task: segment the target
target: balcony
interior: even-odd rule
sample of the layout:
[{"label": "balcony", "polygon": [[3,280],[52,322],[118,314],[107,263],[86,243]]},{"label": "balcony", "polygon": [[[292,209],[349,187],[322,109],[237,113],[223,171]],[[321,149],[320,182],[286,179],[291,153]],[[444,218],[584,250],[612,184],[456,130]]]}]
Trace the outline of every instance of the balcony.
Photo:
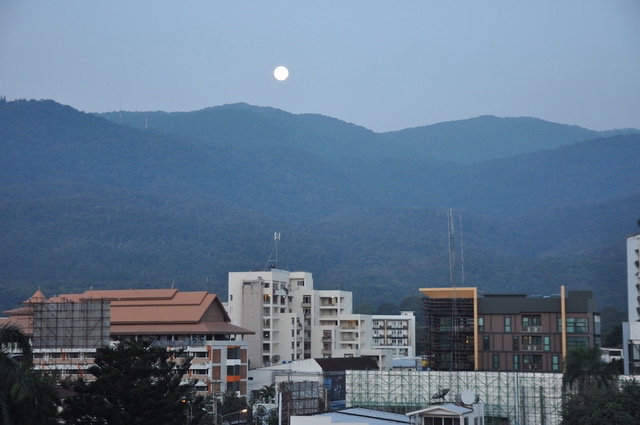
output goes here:
[{"label": "balcony", "polygon": [[521,348],[522,351],[542,351],[543,348],[542,345],[522,345]]},{"label": "balcony", "polygon": [[523,326],[523,332],[542,332],[542,326]]}]

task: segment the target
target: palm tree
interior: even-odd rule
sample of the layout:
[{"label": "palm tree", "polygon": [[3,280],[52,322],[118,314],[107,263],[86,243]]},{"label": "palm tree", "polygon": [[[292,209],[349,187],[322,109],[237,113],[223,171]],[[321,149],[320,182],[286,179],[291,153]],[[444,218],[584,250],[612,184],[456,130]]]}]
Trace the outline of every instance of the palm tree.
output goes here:
[{"label": "palm tree", "polygon": [[11,406],[16,402],[26,397],[28,393],[28,387],[25,372],[32,364],[32,353],[30,344],[28,339],[18,327],[12,324],[4,324],[0,326],[0,424],[10,424]]},{"label": "palm tree", "polygon": [[275,384],[273,384],[269,386],[264,386],[259,390],[258,397],[259,400],[265,403],[272,403],[275,398],[276,393],[275,392]]},{"label": "palm tree", "polygon": [[591,348],[581,347],[576,347],[568,352],[565,364],[565,371],[563,377],[563,388],[568,389],[573,389],[582,392],[586,391],[590,388],[599,388],[610,387],[615,381],[618,375],[618,371],[614,364],[609,363],[602,360],[600,348],[596,347]]},{"label": "palm tree", "polygon": [[56,423],[58,397],[55,391],[55,384],[52,379],[32,369],[33,363],[32,351],[28,338],[17,326],[10,324],[2,324],[0,328],[0,425]]}]

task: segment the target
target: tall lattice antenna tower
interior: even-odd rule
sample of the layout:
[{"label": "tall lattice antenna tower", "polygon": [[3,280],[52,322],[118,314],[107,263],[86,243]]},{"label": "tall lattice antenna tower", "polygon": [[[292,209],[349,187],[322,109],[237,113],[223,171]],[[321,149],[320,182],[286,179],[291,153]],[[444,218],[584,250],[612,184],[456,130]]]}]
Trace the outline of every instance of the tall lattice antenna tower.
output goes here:
[{"label": "tall lattice antenna tower", "polygon": [[280,232],[274,232],[273,239],[274,243],[273,247],[266,264],[265,269],[275,268],[276,270],[278,267],[278,248],[280,240]]}]

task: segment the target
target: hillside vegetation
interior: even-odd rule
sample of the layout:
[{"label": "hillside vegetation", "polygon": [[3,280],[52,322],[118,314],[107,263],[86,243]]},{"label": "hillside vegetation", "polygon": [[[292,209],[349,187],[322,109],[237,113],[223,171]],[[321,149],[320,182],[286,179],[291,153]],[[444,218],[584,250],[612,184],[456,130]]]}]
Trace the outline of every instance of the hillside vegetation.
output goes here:
[{"label": "hillside vegetation", "polygon": [[47,295],[96,288],[165,287],[173,285],[184,290],[205,289],[225,297],[227,272],[265,268],[273,247],[272,232],[281,232],[278,267],[312,272],[317,287],[353,290],[355,303],[377,305],[417,294],[420,287],[450,285],[446,210],[452,207],[456,218],[456,246],[464,249],[464,282],[460,258],[453,283],[475,285],[485,292],[559,293],[560,284],[572,289],[594,289],[600,305],[625,308],[625,235],[638,231],[635,223],[640,216],[640,134],[630,130],[603,133],[529,118],[484,117],[383,134],[327,117],[309,114],[296,115],[275,109],[239,104],[182,113],[128,112],[92,115],[49,101],[0,102],[0,309],[12,308],[40,287]]}]

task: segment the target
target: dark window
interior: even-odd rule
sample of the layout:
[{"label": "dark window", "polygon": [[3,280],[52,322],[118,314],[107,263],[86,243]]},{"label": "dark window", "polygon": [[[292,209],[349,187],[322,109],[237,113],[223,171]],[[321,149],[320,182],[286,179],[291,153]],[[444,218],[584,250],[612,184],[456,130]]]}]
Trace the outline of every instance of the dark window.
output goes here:
[{"label": "dark window", "polygon": [[498,354],[494,354],[492,357],[492,365],[494,370],[499,370],[500,368],[500,361],[499,356]]},{"label": "dark window", "polygon": [[490,350],[490,336],[488,335],[484,335],[483,338],[483,350],[488,351]]},{"label": "dark window", "polygon": [[506,316],[505,318],[504,316],[504,332],[511,332],[511,317]]},{"label": "dark window", "polygon": [[520,368],[520,358],[518,354],[515,354],[513,357],[513,362],[514,370],[519,370]]},{"label": "dark window", "polygon": [[534,327],[538,327],[541,326],[541,316],[539,315],[523,315],[522,318],[522,323],[523,331],[530,331],[535,330],[530,328]]},{"label": "dark window", "polygon": [[520,336],[513,336],[513,351],[518,351],[520,350],[519,337]]},{"label": "dark window", "polygon": [[227,347],[227,359],[240,359],[240,351],[239,347]]},{"label": "dark window", "polygon": [[588,347],[589,345],[589,339],[590,338],[586,337],[569,336],[568,338],[567,336],[567,346],[570,347]]}]

